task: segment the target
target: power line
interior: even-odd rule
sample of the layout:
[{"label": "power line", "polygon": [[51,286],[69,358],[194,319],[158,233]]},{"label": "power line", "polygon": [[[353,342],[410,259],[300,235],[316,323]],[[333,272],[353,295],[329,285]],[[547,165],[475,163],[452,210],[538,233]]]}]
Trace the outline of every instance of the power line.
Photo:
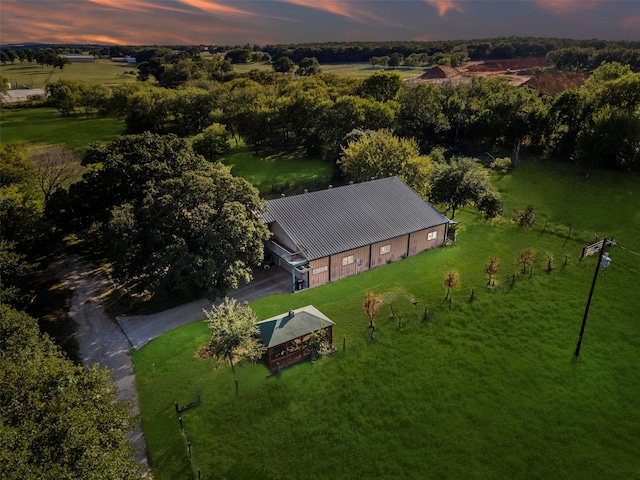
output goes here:
[{"label": "power line", "polygon": [[634,251],[623,246],[618,243],[616,243],[615,246],[617,246],[627,251],[636,255],[640,256],[640,253]]},{"label": "power line", "polygon": [[618,265],[631,271],[632,272],[640,275],[640,272],[637,271],[625,265],[618,262],[615,262],[615,265]]}]

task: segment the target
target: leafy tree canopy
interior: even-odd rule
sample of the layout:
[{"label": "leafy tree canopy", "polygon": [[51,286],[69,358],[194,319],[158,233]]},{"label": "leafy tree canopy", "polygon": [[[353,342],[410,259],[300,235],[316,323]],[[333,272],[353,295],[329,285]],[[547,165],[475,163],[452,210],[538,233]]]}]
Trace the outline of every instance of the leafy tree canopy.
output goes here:
[{"label": "leafy tree canopy", "polygon": [[95,224],[103,234],[102,239],[113,266],[115,277],[124,282],[142,284],[151,292],[166,291],[189,296],[210,295],[214,298],[250,279],[251,266],[259,264],[263,257],[263,243],[269,232],[257,214],[262,210],[262,202],[256,189],[243,179],[232,176],[229,167],[210,163],[194,153],[187,141],[174,136],[143,135],[121,137],[105,146],[94,146],[85,157],[84,162],[95,167],[81,182],[72,186],[67,194],[54,195],[47,209],[61,224],[75,217],[83,220],[76,225],[81,230]]},{"label": "leafy tree canopy", "polygon": [[0,477],[30,480],[53,479],[141,479],[142,475],[133,448],[126,436],[133,428],[133,418],[127,406],[119,399],[108,371],[93,367],[87,370],[74,364],[64,356],[48,337],[40,335],[36,320],[25,314],[0,305],[0,382],[0,408],[2,412],[0,423]]},{"label": "leafy tree canopy", "polygon": [[199,350],[201,356],[228,360],[233,369],[234,360],[242,357],[254,361],[259,360],[266,348],[258,336],[257,317],[247,302],[241,303],[234,299],[225,297],[222,303],[205,312],[207,316],[207,324],[213,335],[210,342]]},{"label": "leafy tree canopy", "polygon": [[[484,207],[490,207],[495,214],[489,217],[499,214],[501,210],[501,201],[498,193],[494,191],[489,181],[488,176],[478,162],[470,158],[453,159],[450,163],[438,162],[434,164],[430,177],[431,181],[428,196],[431,202],[443,204],[454,218],[457,210],[466,205],[474,205],[482,211]],[[487,202],[487,198],[493,200]]]},{"label": "leafy tree canopy", "polygon": [[337,162],[345,178],[358,182],[366,181],[372,178],[383,178],[391,176],[397,176],[419,193],[426,193],[427,177],[431,162],[427,157],[421,157],[415,141],[398,137],[388,130],[383,129],[376,131],[367,131],[361,134],[358,139],[349,141],[348,145],[342,149],[342,155]]}]

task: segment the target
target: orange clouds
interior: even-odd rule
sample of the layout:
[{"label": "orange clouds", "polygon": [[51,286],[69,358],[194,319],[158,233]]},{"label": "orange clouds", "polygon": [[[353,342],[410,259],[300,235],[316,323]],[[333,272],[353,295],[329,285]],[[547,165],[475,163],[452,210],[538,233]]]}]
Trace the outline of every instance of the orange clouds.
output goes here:
[{"label": "orange clouds", "polygon": [[287,3],[323,11],[337,15],[353,19],[357,19],[357,10],[354,8],[355,4],[351,4],[347,2],[336,0],[319,1],[309,0],[283,0]]},{"label": "orange clouds", "polygon": [[543,8],[550,11],[555,14],[562,15],[578,11],[595,9],[601,2],[598,0],[536,0],[536,3]]},{"label": "orange clouds", "polygon": [[460,2],[455,0],[422,0],[427,4],[437,9],[441,17],[445,16],[447,12],[451,10],[461,12],[459,13],[464,13],[464,10],[460,4]]}]

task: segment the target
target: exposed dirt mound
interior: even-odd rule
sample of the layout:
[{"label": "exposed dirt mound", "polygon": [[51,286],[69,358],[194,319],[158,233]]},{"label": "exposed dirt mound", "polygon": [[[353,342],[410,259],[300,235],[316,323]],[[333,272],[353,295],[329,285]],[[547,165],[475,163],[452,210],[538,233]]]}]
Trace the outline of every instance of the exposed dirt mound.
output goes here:
[{"label": "exposed dirt mound", "polygon": [[475,62],[470,62],[460,67],[460,70],[472,73],[495,72],[516,72],[520,70],[527,70],[537,68],[548,68],[552,66],[545,57],[527,58],[521,58],[498,60]]},{"label": "exposed dirt mound", "polygon": [[460,72],[455,69],[455,68],[447,66],[437,66],[430,69],[418,78],[423,79],[427,79],[450,78],[455,77],[460,75]]},{"label": "exposed dirt mound", "polygon": [[532,77],[527,81],[524,84],[538,90],[545,91],[554,95],[566,90],[578,88],[583,85],[587,77],[586,75],[581,73],[559,72],[545,72]]}]

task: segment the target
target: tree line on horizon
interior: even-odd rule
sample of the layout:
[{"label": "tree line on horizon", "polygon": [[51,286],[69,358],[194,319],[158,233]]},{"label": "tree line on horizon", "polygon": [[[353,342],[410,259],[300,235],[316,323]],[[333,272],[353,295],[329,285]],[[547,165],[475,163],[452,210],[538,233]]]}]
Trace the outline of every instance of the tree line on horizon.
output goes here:
[{"label": "tree line on horizon", "polygon": [[632,71],[640,71],[640,41],[612,41],[593,39],[579,39],[544,37],[525,37],[511,36],[481,39],[434,41],[334,42],[260,45],[212,45],[116,46],[82,45],[48,45],[32,44],[3,46],[0,50],[0,59],[2,64],[27,61],[31,62],[36,51],[45,51],[61,55],[67,53],[87,53],[97,58],[107,58],[127,56],[135,56],[138,64],[146,62],[151,58],[165,55],[167,51],[179,56],[193,57],[204,52],[225,56],[233,63],[243,63],[275,60],[286,56],[298,64],[305,58],[315,58],[321,63],[368,63],[373,58],[393,57],[402,59],[401,64],[410,66],[422,58],[420,65],[435,64],[455,66],[467,60],[489,60],[525,57],[548,57],[562,69],[591,71],[605,61],[615,61],[630,65]]}]

